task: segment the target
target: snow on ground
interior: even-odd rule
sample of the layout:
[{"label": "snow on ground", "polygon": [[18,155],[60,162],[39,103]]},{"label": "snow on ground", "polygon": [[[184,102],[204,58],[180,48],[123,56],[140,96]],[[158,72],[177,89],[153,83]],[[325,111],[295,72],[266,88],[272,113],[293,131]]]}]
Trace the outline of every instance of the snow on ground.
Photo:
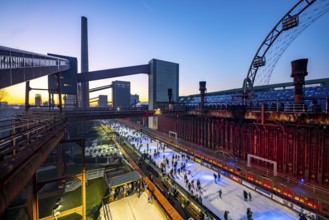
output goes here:
[{"label": "snow on ground", "polygon": [[[223,219],[224,210],[229,210],[229,219],[236,220],[246,219],[246,212],[247,208],[251,208],[254,220],[280,220],[299,219],[298,213],[246,187],[223,175],[217,183],[214,180],[214,171],[196,162],[189,160],[186,164],[186,171],[190,170],[191,174],[187,176],[190,181],[190,183],[193,178],[195,183],[198,178],[200,180],[202,189],[202,202],[205,206],[219,217]],[[143,153],[147,151],[147,145],[148,143],[152,157],[156,162],[157,166],[160,166],[160,163],[164,161],[163,155],[169,159],[169,167],[165,170],[168,172],[172,166],[172,154],[181,155],[166,146],[164,153],[161,149],[160,151],[160,155],[156,157],[152,156],[154,151],[159,145],[157,141],[153,141],[149,138],[142,138],[142,145],[139,152]],[[175,174],[175,181],[187,190],[184,180],[184,173]],[[252,201],[244,201],[243,194],[243,189],[252,194]],[[132,136],[134,131],[126,128],[124,131]],[[140,142],[130,142],[135,145],[137,149]],[[222,191],[222,198],[219,197],[218,192],[220,188]],[[179,159],[177,168],[179,168],[183,159]],[[200,195],[199,193],[194,190],[196,194]],[[138,134],[137,137],[141,137]]]}]

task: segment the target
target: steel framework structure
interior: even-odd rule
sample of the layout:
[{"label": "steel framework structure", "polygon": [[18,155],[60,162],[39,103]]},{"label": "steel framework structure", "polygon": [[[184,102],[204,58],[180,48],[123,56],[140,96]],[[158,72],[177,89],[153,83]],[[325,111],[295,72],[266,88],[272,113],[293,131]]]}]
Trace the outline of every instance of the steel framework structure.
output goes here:
[{"label": "steel framework structure", "polygon": [[261,44],[253,58],[246,77],[243,83],[244,98],[251,94],[252,96],[254,83],[261,85],[262,84],[268,84],[271,77],[271,75],[276,64],[284,52],[296,37],[300,35],[305,29],[324,14],[329,11],[329,1],[323,0],[300,0],[285,14],[269,33]]}]

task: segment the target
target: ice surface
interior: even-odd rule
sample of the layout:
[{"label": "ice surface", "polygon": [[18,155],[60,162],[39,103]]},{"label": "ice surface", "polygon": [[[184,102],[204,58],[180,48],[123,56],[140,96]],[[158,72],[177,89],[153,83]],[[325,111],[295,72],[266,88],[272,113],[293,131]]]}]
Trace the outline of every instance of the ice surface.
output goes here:
[{"label": "ice surface", "polygon": [[[194,178],[196,186],[196,180],[200,178],[202,190],[202,203],[209,209],[219,217],[223,219],[224,210],[229,210],[229,219],[236,220],[247,220],[246,213],[247,208],[251,208],[254,220],[280,220],[299,219],[298,213],[258,193],[257,192],[238,183],[233,180],[222,175],[220,181],[216,182],[215,183],[213,174],[218,173],[196,162],[189,160],[186,164],[186,171],[190,170],[191,174],[187,176],[190,181]],[[148,143],[151,150],[152,157],[156,162],[158,167],[163,160],[163,155],[169,159],[169,166],[166,170],[168,173],[172,166],[171,160],[173,154],[180,154],[171,149],[166,147],[164,152],[160,149],[160,155],[156,157],[153,157],[154,150],[159,146],[158,142],[153,141],[149,138],[142,140],[142,146],[140,150],[141,153],[146,152]],[[187,190],[184,180],[184,174],[183,173],[175,175],[174,180]],[[243,194],[243,189],[252,194],[252,201],[244,201]],[[219,198],[218,192],[220,188],[222,191],[222,198]],[[130,135],[132,135],[132,130],[128,129],[124,130]],[[182,159],[179,159],[177,168],[182,163]],[[130,142],[133,144],[138,148],[138,142]],[[193,190],[195,194],[201,195],[200,193]]]}]

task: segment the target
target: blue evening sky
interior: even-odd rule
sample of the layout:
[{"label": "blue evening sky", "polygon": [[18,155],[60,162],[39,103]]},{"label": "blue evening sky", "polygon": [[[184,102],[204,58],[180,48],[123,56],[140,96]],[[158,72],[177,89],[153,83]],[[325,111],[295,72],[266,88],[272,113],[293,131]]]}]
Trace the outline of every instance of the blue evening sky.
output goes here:
[{"label": "blue evening sky", "polygon": [[[103,1],[89,0],[0,0],[0,45],[44,54],[49,53],[61,54],[76,57],[80,60],[80,38],[81,16],[86,16],[88,20],[89,42],[89,71],[144,64],[153,58],[179,63],[180,67],[180,95],[198,94],[198,81],[207,81],[208,92],[217,91],[241,87],[254,54],[266,36],[281,18],[297,1],[287,0],[232,0],[228,1],[220,0],[109,0]],[[329,76],[329,13],[323,16],[309,27],[293,42],[280,59],[272,75],[270,83],[287,82],[291,81],[290,75],[291,71],[290,62],[295,59],[308,58],[309,62],[307,79],[323,78]],[[126,80],[132,83],[132,94],[138,93],[143,101],[147,100],[147,88],[148,82],[145,74],[116,78],[116,80]],[[12,97],[23,96],[25,84],[7,88]],[[90,82],[90,88],[112,83],[114,79]],[[45,87],[46,80],[32,81],[32,87]],[[105,90],[98,93],[92,93],[91,98],[100,94],[111,95],[110,90]]]}]

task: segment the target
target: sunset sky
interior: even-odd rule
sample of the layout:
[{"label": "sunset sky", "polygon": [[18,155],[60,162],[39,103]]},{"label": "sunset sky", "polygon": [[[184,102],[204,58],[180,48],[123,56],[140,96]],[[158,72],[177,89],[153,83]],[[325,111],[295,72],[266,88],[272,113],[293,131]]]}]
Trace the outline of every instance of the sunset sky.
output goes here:
[{"label": "sunset sky", "polygon": [[[36,0],[0,0],[0,45],[4,46],[44,54],[51,53],[77,57],[80,62],[80,38],[81,16],[86,16],[88,20],[89,42],[89,71],[137,65],[146,64],[153,58],[179,63],[180,67],[180,96],[198,93],[198,81],[207,81],[207,92],[217,91],[241,87],[252,59],[258,48],[266,36],[281,18],[297,1],[243,0],[110,0],[103,1],[81,0],[58,0],[54,1]],[[290,62],[295,59],[308,58],[309,62],[307,79],[313,79],[329,77],[329,13],[327,13],[309,27],[293,42],[280,59],[272,75],[270,83],[290,82],[291,67]],[[147,75],[142,74],[133,76],[97,81],[89,83],[91,88],[109,84],[114,80],[120,80],[131,81],[131,94],[139,94],[142,101],[147,101]],[[11,104],[24,102],[25,83],[7,88],[11,96],[7,101]],[[46,88],[47,82],[44,78],[30,82],[33,87]],[[111,89],[89,95],[95,97],[101,94],[111,96]],[[42,93],[45,102],[48,94]],[[30,94],[33,99],[35,93],[42,92],[34,92]]]}]

